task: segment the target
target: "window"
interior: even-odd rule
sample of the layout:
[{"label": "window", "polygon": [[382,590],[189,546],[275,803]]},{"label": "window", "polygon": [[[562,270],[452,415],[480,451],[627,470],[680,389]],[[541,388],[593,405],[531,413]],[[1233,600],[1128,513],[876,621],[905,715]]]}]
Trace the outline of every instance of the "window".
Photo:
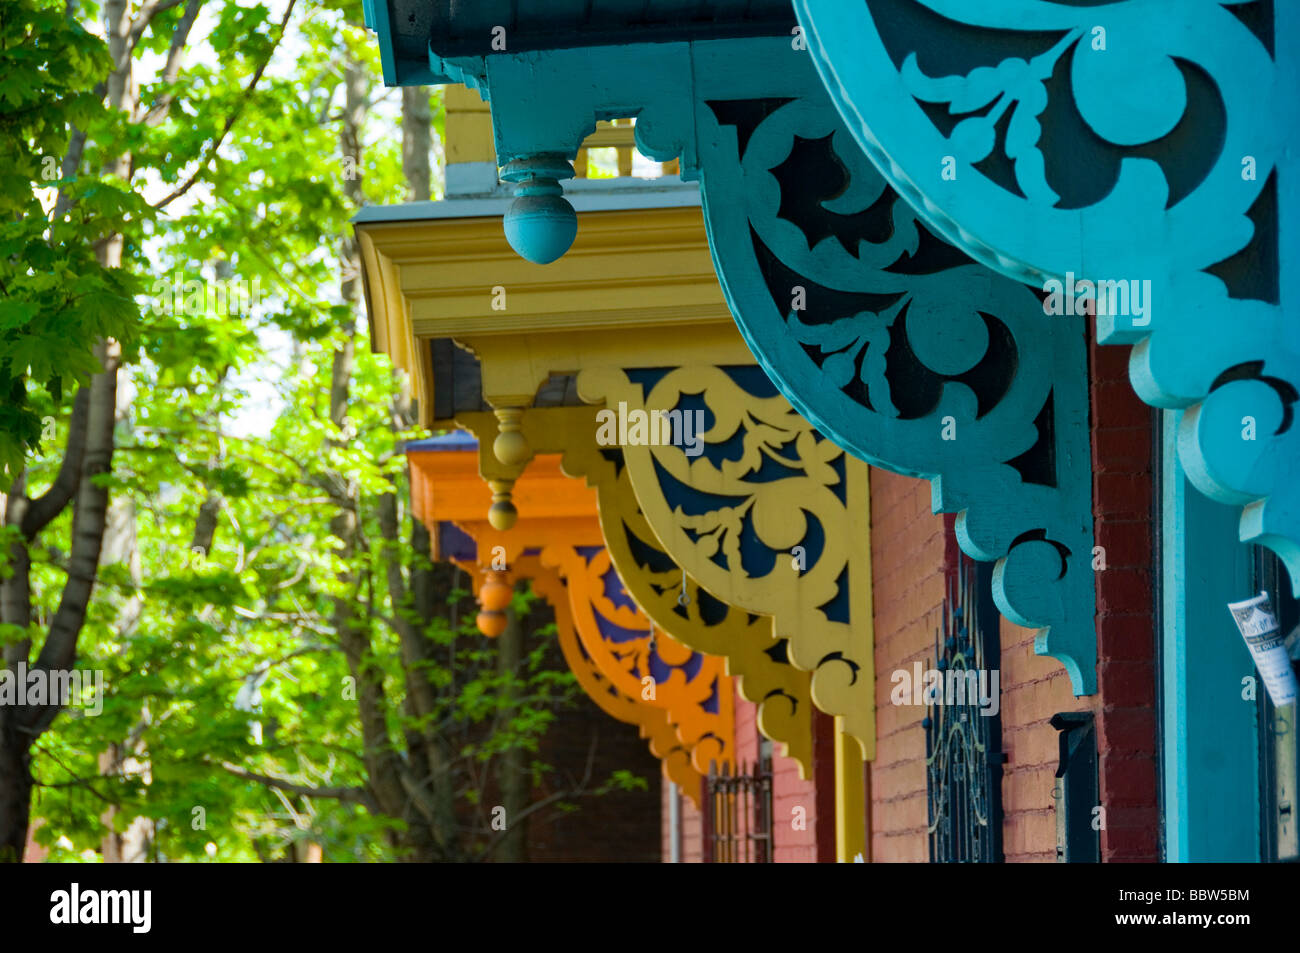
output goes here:
[{"label": "window", "polygon": [[730,766],[724,765],[720,772],[713,766],[705,780],[705,843],[708,862],[729,863],[773,863],[772,813],[772,767],[769,741],[759,761],[749,771],[741,770],[732,775]]},{"label": "window", "polygon": [[935,667],[940,677],[925,719],[930,860],[934,862],[965,862],[994,863],[1002,861],[1001,765],[1006,758],[1001,751],[1000,704],[991,704],[987,694],[1001,687],[990,675],[1000,664],[999,618],[992,599],[992,563],[973,563],[954,548],[957,563],[949,575],[949,595],[944,604],[943,627],[937,635]]}]

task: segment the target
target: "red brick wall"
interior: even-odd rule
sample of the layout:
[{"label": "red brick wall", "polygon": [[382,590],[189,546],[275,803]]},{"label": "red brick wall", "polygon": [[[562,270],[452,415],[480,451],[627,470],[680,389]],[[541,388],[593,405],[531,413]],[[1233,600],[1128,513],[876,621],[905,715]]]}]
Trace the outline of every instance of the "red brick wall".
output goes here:
[{"label": "red brick wall", "polygon": [[[772,760],[773,784],[773,841],[775,862],[815,862],[817,858],[818,806],[817,793],[812,777],[806,781],[799,779],[799,765],[791,759],[775,753],[775,744]],[[735,699],[736,725],[736,749],[738,762],[745,768],[752,766],[759,758],[760,733],[757,724],[757,707],[737,694]],[[803,809],[799,823],[801,829],[795,829],[796,807]],[[831,790],[833,794],[833,774]]]},{"label": "red brick wall", "polygon": [[[779,863],[812,863],[818,861],[818,839],[819,825],[830,825],[832,847],[834,823],[833,802],[834,782],[833,763],[829,783],[832,798],[830,811],[824,818],[820,814],[819,796],[815,785],[816,767],[813,776],[803,781],[799,775],[799,764],[792,759],[776,755],[773,759],[773,820],[774,860]],[[802,818],[799,829],[794,828],[797,816]]]},{"label": "red brick wall", "polygon": [[[681,810],[681,860],[685,863],[698,863],[702,862],[703,836],[702,817],[693,800],[683,791],[678,791],[676,795],[679,799]],[[661,860],[666,863],[671,861],[671,824],[670,803],[673,796],[671,783],[660,774],[661,800]]]},{"label": "red brick wall", "polygon": [[[873,594],[875,610],[875,659],[877,675],[877,759],[871,766],[871,844],[873,861],[927,862],[928,858],[924,707],[892,704],[893,671],[910,669],[915,661],[928,668],[935,658],[935,633],[940,624],[945,591],[945,564],[956,559],[951,519],[931,513],[929,483],[873,469],[871,473]],[[1002,741],[1007,760],[1003,778],[1004,850],[1007,861],[1055,860],[1055,833],[1052,795],[1058,735],[1048,722],[1055,712],[1077,708],[1065,672],[1056,661],[1033,653],[1033,632],[1002,620],[1000,673]]]},{"label": "red brick wall", "polygon": [[1099,694],[1089,699],[1097,727],[1101,805],[1106,811],[1101,840],[1103,861],[1159,861],[1155,697],[1156,693],[1153,525],[1153,411],[1138,399],[1128,379],[1129,347],[1102,347],[1090,342],[1093,489],[1096,544],[1104,548],[1106,568],[1096,573]]},{"label": "red brick wall", "polygon": [[759,759],[759,741],[760,735],[757,724],[757,706],[735,693],[734,698],[735,740],[736,757],[738,762],[744,765],[750,765]]},{"label": "red brick wall", "polygon": [[872,561],[876,682],[877,755],[870,767],[870,849],[873,862],[923,862],[928,859],[924,713],[924,708],[891,704],[892,672],[934,659],[935,630],[940,623],[944,593],[944,519],[931,513],[930,485],[925,481],[872,468],[870,472]]},{"label": "red brick wall", "polygon": [[1068,675],[1056,659],[1034,654],[1034,630],[1023,628],[1000,617],[1001,657],[1000,667],[1002,743],[1006,758],[1002,786],[1003,812],[1003,848],[1006,862],[1056,862],[1056,822],[1053,796],[1054,776],[1059,760],[1058,732],[1048,723],[1054,714],[1081,708],[1073,695]]},{"label": "red brick wall", "polygon": [[1094,531],[1097,545],[1104,549],[1105,568],[1095,572],[1098,694],[1084,698],[1074,698],[1064,671],[1051,659],[1033,654],[1033,633],[1002,620],[1003,741],[1009,757],[1002,791],[1007,818],[1004,847],[1008,861],[1055,861],[1054,773],[1059,755],[1057,733],[1046,722],[1057,711],[1093,711],[1097,730],[1100,805],[1106,809],[1101,841],[1103,862],[1159,860],[1155,701],[1156,686],[1154,604],[1152,411],[1134,394],[1127,372],[1129,348],[1098,347],[1090,340],[1090,382]]},{"label": "red brick wall", "polygon": [[[1055,861],[1056,828],[1052,792],[1058,753],[1058,735],[1048,722],[1055,712],[1092,710],[1097,723],[1101,804],[1107,811],[1101,838],[1103,861],[1158,860],[1156,770],[1151,411],[1134,395],[1127,373],[1128,349],[1090,346],[1091,409],[1094,522],[1097,544],[1104,547],[1106,568],[1096,573],[1099,692],[1092,697],[1075,699],[1063,668],[1054,660],[1033,654],[1033,632],[1001,620],[1001,674],[1003,747],[1007,757],[1003,780],[1004,848],[1007,861]],[[927,858],[923,709],[890,704],[891,672],[934,656],[933,641],[943,599],[944,532],[942,518],[930,514],[930,487],[924,482],[873,469],[871,473],[873,588],[875,615],[878,756],[871,768],[871,841],[874,861],[923,861]]]}]

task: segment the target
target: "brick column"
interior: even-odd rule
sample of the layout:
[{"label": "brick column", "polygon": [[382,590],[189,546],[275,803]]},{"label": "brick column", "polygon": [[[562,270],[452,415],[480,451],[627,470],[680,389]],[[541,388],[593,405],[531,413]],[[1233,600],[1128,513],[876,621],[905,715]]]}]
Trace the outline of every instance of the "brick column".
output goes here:
[{"label": "brick column", "polygon": [[1102,861],[1159,861],[1158,837],[1155,610],[1153,431],[1154,412],[1137,397],[1128,378],[1129,347],[1098,346],[1090,340],[1090,362],[1093,489],[1096,544],[1102,548],[1106,567],[1096,572],[1096,585],[1099,692],[1093,705],[1097,727],[1101,802],[1106,811],[1106,824],[1101,834]]}]

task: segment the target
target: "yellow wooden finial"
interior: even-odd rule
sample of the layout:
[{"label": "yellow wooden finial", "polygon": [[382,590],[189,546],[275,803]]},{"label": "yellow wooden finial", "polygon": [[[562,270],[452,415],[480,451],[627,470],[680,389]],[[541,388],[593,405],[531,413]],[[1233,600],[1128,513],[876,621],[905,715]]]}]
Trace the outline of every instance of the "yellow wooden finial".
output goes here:
[{"label": "yellow wooden finial", "polygon": [[507,466],[521,466],[528,462],[533,453],[521,429],[523,408],[515,407],[501,407],[494,410],[498,423],[499,432],[493,443],[493,452],[499,462]]},{"label": "yellow wooden finial", "polygon": [[515,480],[493,480],[487,481],[492,493],[492,503],[488,512],[488,521],[493,528],[502,531],[512,528],[517,520],[518,512],[512,500],[512,492]]}]

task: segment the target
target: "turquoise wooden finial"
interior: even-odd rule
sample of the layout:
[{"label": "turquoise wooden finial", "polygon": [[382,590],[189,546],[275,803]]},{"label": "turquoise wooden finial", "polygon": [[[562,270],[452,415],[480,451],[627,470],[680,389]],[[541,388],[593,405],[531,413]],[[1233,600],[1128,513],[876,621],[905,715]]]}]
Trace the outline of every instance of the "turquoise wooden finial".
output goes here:
[{"label": "turquoise wooden finial", "polygon": [[572,245],[577,233],[577,216],[572,206],[564,197],[559,180],[574,177],[574,170],[566,158],[556,155],[538,155],[513,160],[504,167],[500,178],[515,183],[516,197],[506,212],[503,221],[505,234],[512,248],[526,260],[540,264],[548,264],[562,257]]}]

